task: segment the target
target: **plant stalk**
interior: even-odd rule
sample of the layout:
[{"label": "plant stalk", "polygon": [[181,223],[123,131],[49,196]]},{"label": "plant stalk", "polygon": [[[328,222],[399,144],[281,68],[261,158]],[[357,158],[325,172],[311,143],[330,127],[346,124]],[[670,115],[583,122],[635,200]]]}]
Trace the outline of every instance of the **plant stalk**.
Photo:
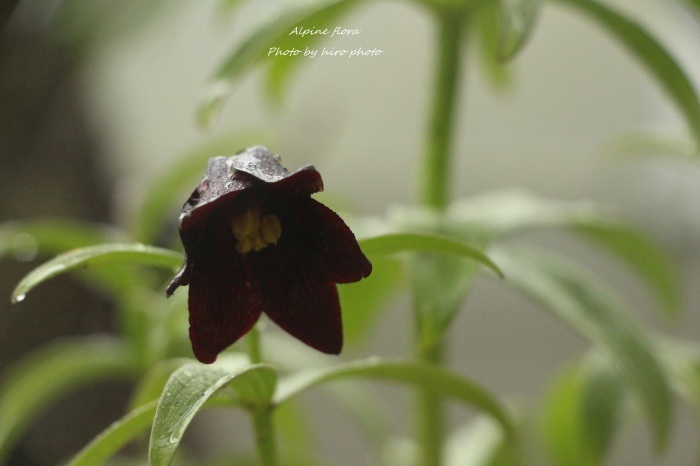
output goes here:
[{"label": "plant stalk", "polygon": [[272,420],[272,411],[271,407],[253,409],[254,434],[255,434],[256,445],[261,466],[277,466],[278,462],[274,428]]},{"label": "plant stalk", "polygon": [[449,163],[453,145],[453,134],[458,97],[459,80],[463,50],[463,32],[466,21],[464,12],[447,10],[438,12],[437,17],[439,32],[437,47],[438,60],[428,124],[428,132],[424,156],[422,199],[423,205],[437,209],[444,209],[448,202],[450,190],[449,175],[450,165]]},{"label": "plant stalk", "polygon": [[[444,411],[441,397],[429,390],[423,390],[418,394],[417,405],[418,427],[418,436],[420,448],[421,460],[419,464],[440,466],[443,462],[444,416]],[[420,347],[418,356],[422,361],[437,365],[442,365],[444,358],[443,343],[437,341],[435,345]]]},{"label": "plant stalk", "polygon": [[[463,34],[467,16],[464,11],[437,10],[437,21],[439,32],[437,47],[437,63],[424,157],[423,181],[421,202],[424,206],[438,210],[444,210],[448,203],[450,195],[449,169],[452,152],[460,73],[463,50]],[[421,460],[419,464],[437,466],[443,464],[443,445],[445,425],[443,403],[441,397],[429,390],[424,390],[418,394],[417,405],[417,430],[421,454]],[[422,361],[439,366],[444,365],[445,353],[445,338],[427,340],[423,337],[431,332],[423,332],[425,326],[434,327],[430,314],[421,313],[418,318],[417,341],[417,358]]]},{"label": "plant stalk", "polygon": [[261,331],[258,324],[255,324],[248,333],[247,337],[248,341],[248,354],[250,359],[250,363],[253,364],[262,363],[262,353],[260,339],[260,335]]}]

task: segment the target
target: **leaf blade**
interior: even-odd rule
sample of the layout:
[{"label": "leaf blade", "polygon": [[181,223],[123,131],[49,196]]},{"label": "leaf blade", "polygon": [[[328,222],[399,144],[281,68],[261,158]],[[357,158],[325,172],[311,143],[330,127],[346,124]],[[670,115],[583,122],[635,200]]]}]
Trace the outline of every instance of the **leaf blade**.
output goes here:
[{"label": "leaf blade", "polygon": [[609,32],[633,54],[651,73],[661,87],[668,95],[686,120],[690,131],[699,145],[700,143],[700,101],[691,81],[677,62],[664,47],[639,24],[603,4],[593,0],[558,0],[572,6],[587,14]]},{"label": "leaf blade", "polygon": [[456,400],[475,407],[492,416],[510,437],[515,433],[514,425],[508,413],[495,398],[475,383],[441,368],[420,363],[386,360],[372,358],[330,367],[303,371],[280,381],[273,400],[275,404],[280,404],[311,388],[330,381],[351,377],[366,377],[411,385],[431,390],[438,394],[451,397]]},{"label": "leaf blade", "polygon": [[226,386],[241,390],[237,392],[245,403],[266,404],[272,396],[277,373],[269,366],[261,364],[250,365],[245,357],[228,357],[210,365],[195,363],[184,366],[174,372],[167,382],[157,407],[149,444],[149,457],[151,464],[157,466],[170,464],[177,448],[191,420],[214,395]]},{"label": "leaf blade", "polygon": [[530,38],[540,12],[541,0],[501,0],[501,8],[502,12],[501,25],[501,34],[499,48],[499,58],[503,61],[508,61],[515,57]]},{"label": "leaf blade", "polygon": [[9,374],[0,394],[0,462],[8,454],[21,434],[37,413],[77,385],[110,377],[130,377],[136,373],[136,366],[123,344],[117,340],[104,338],[90,338],[61,341],[47,345],[25,359]]},{"label": "leaf blade", "polygon": [[498,276],[502,278],[503,274],[497,265],[482,251],[462,241],[444,236],[420,233],[392,233],[369,238],[360,239],[359,244],[366,255],[387,255],[405,252],[431,252],[435,253],[460,256],[474,260],[490,269]]},{"label": "leaf blade", "polygon": [[634,390],[645,409],[651,424],[657,449],[663,449],[668,439],[669,429],[673,415],[673,408],[669,385],[666,374],[655,352],[654,347],[648,336],[599,282],[591,276],[563,261],[541,253],[535,254],[531,251],[502,250],[495,253],[504,267],[511,283],[533,299],[543,305],[577,332],[597,345],[614,364]]},{"label": "leaf blade", "polygon": [[129,263],[174,268],[180,267],[183,259],[181,254],[174,251],[138,243],[110,243],[76,249],[60,255],[36,268],[21,280],[12,293],[12,301],[16,303],[23,300],[27,293],[37,285],[55,276],[79,267],[104,263]]},{"label": "leaf blade", "polygon": [[129,442],[138,436],[147,432],[151,425],[156,411],[157,401],[152,401],[131,411],[109,426],[71,459],[67,466],[94,466],[102,464],[110,458]]}]

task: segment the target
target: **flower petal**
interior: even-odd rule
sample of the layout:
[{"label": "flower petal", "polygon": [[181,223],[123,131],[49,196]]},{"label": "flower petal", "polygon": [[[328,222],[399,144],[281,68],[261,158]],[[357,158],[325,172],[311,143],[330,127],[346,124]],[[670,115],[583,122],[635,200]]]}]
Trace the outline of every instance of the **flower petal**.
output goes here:
[{"label": "flower petal", "polygon": [[307,199],[299,209],[300,221],[306,230],[304,239],[308,253],[315,257],[316,266],[323,270],[328,280],[338,283],[352,283],[366,277],[371,273],[372,265],[361,250],[353,233],[340,217],[329,208],[313,199]]},{"label": "flower petal", "polygon": [[273,288],[263,295],[263,308],[265,313],[278,325],[289,334],[321,352],[329,354],[339,354],[343,347],[343,324],[340,315],[340,303],[335,283],[301,278],[303,279],[285,285]]},{"label": "flower petal", "polygon": [[244,150],[229,159],[228,163],[235,173],[242,172],[252,176],[269,185],[272,190],[283,191],[288,195],[293,194],[312,194],[323,190],[323,183],[320,175],[313,166],[305,166],[291,174],[286,168],[281,165],[279,157],[271,153],[264,146],[255,146]]},{"label": "flower petal", "polygon": [[254,292],[255,286],[249,265],[235,249],[230,231],[226,231],[227,223],[212,221],[210,227],[218,231],[208,231],[202,236],[202,240],[192,244],[188,254],[190,337],[195,355],[200,362],[209,363],[214,362],[218,354],[248,332],[260,316],[262,308],[259,296]]},{"label": "flower petal", "polygon": [[330,354],[339,354],[343,344],[342,324],[338,294],[334,283],[319,276],[318,271],[303,257],[298,257],[295,251],[276,245],[261,251],[251,263],[255,269],[256,283],[261,287],[259,292],[262,302],[262,309],[276,324],[296,338],[319,351]]}]

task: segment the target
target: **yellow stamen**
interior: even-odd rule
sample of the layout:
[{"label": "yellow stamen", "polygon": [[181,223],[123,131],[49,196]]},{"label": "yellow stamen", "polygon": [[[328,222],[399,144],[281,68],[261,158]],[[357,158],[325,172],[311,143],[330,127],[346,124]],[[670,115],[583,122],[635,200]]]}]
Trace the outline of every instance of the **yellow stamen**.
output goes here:
[{"label": "yellow stamen", "polygon": [[260,225],[260,232],[263,239],[269,244],[276,244],[280,236],[282,231],[281,224],[278,217],[274,215],[269,214],[262,217]]},{"label": "yellow stamen", "polygon": [[231,225],[234,236],[240,240],[252,235],[259,229],[260,223],[260,209],[254,206],[250,208],[243,213],[236,216],[231,220]]},{"label": "yellow stamen", "polygon": [[278,217],[273,214],[269,214],[262,216],[259,207],[253,206],[241,214],[235,215],[231,220],[231,229],[233,234],[237,241],[236,248],[240,253],[244,254],[253,251],[257,252],[272,244],[277,244],[282,232],[281,224]]}]

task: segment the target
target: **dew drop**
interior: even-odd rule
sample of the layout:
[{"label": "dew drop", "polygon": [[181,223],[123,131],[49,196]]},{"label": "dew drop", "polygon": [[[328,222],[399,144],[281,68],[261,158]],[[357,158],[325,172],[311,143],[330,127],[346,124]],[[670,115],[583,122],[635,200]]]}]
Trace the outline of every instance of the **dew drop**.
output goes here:
[{"label": "dew drop", "polygon": [[24,293],[14,297],[13,302],[18,303],[24,301],[26,297],[26,293]]}]

